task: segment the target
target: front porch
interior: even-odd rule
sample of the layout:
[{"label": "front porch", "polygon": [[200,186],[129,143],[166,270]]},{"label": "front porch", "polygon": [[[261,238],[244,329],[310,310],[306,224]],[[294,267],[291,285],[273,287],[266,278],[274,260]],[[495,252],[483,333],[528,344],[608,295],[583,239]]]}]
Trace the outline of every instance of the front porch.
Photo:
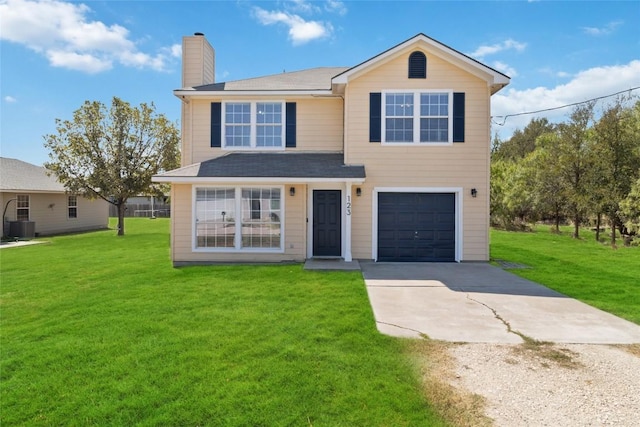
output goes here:
[{"label": "front porch", "polygon": [[349,262],[346,261],[342,258],[310,258],[305,261],[304,266],[304,270],[323,270],[356,271],[360,271],[361,269],[360,264],[358,260],[353,260]]}]

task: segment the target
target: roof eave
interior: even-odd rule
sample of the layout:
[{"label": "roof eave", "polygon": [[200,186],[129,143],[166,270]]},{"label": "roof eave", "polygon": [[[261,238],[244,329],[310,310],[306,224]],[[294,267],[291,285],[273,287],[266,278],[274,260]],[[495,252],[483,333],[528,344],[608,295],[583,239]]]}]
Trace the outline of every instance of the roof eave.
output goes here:
[{"label": "roof eave", "polygon": [[333,95],[332,89],[300,90],[246,90],[212,91],[203,91],[179,89],[173,92],[175,96],[179,98],[190,97],[208,97],[233,96],[313,96],[329,96]]},{"label": "roof eave", "polygon": [[0,192],[5,193],[30,193],[45,194],[50,193],[61,194],[65,194],[67,191],[64,189],[60,190],[60,189],[53,190],[55,189],[48,190],[50,189],[39,189],[19,188],[13,189],[0,189]]},{"label": "roof eave", "polygon": [[299,177],[178,177],[174,176],[170,177],[158,176],[153,176],[151,182],[164,183],[187,184],[210,184],[233,183],[252,183],[285,184],[300,184],[336,182],[342,183],[347,182],[356,185],[363,184],[366,178],[321,178]]},{"label": "roof eave", "polygon": [[375,64],[388,58],[403,50],[407,47],[421,41],[446,54],[450,55],[456,59],[470,66],[490,75],[493,84],[503,84],[503,87],[510,83],[510,78],[506,75],[466,55],[444,44],[421,33],[369,59],[336,76],[332,80],[332,85],[345,85],[354,74],[358,74],[365,69],[375,65]]},{"label": "roof eave", "polygon": [[491,95],[493,95],[505,87],[509,84],[509,80],[505,81],[495,82],[494,83],[490,85],[491,93]]}]

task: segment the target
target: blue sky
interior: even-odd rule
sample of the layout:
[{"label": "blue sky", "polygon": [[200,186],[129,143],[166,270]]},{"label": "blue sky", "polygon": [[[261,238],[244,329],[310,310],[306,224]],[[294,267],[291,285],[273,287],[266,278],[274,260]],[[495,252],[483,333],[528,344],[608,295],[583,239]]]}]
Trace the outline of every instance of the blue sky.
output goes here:
[{"label": "blue sky", "polygon": [[[55,133],[55,118],[69,119],[85,100],[98,100],[108,105],[114,95],[134,104],[154,102],[158,111],[178,123],[181,104],[171,91],[180,87],[180,46],[182,36],[203,31],[216,50],[216,81],[228,81],[320,66],[353,66],[421,32],[512,77],[511,84],[492,98],[492,114],[498,116],[561,106],[640,86],[640,1],[564,2],[530,1],[526,2],[337,1],[248,1],[75,1],[0,0],[0,155],[42,165],[48,158],[42,135]],[[503,138],[508,138],[516,127],[523,128],[535,115],[508,118],[503,126],[492,127]],[[553,120],[564,120],[571,109],[546,113]],[[640,88],[631,92],[640,96]]]}]

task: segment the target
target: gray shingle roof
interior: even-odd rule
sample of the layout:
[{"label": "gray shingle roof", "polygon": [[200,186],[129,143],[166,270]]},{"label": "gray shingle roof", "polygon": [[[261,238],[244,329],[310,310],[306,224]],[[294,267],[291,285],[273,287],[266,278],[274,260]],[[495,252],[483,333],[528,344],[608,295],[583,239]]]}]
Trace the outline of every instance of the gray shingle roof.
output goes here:
[{"label": "gray shingle roof", "polygon": [[48,176],[44,167],[37,166],[20,160],[9,158],[0,157],[0,191],[23,192],[33,191],[52,192],[65,192],[64,186],[58,182],[54,176]]},{"label": "gray shingle roof", "polygon": [[344,165],[342,153],[301,153],[279,152],[277,153],[231,153],[227,155],[164,173],[160,177],[227,178],[317,178],[361,179],[365,178],[365,171],[364,166],[350,166]]},{"label": "gray shingle roof", "polygon": [[197,91],[223,91],[286,90],[331,90],[331,79],[335,76],[349,69],[348,67],[320,67],[310,69],[292,72],[286,72],[262,77],[198,86],[193,89]]}]

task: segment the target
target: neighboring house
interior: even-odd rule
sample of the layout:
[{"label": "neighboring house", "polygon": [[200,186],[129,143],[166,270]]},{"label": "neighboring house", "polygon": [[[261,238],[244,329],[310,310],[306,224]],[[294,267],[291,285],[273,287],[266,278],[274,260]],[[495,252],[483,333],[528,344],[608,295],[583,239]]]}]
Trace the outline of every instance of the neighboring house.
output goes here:
[{"label": "neighboring house", "polygon": [[108,228],[108,211],[107,202],[100,200],[90,200],[83,197],[67,193],[63,185],[52,176],[47,176],[45,168],[14,159],[6,158],[0,158],[0,203],[5,214],[3,221],[3,235],[11,235],[10,222],[25,221],[33,223],[35,235],[45,235]]},{"label": "neighboring house", "polygon": [[509,83],[509,77],[421,33],[352,68],[317,68],[225,83],[214,83],[214,50],[201,33],[183,39],[183,87],[173,92],[182,102],[182,167],[154,177],[155,182],[171,183],[172,216],[171,235],[171,254],[174,265],[215,262],[261,262],[300,261],[314,257],[339,257],[348,262],[355,258],[382,261],[488,261],[489,249],[490,97]]}]

